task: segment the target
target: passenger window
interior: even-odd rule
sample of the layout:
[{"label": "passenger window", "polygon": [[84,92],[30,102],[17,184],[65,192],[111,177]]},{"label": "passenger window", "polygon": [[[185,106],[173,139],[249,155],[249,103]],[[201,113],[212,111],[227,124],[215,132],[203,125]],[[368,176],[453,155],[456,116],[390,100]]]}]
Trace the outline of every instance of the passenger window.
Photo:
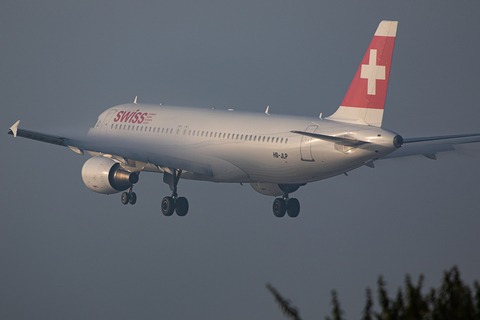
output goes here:
[{"label": "passenger window", "polygon": [[210,132],[210,137],[212,137],[213,133],[214,132]]},{"label": "passenger window", "polygon": [[254,136],[254,141],[256,141],[257,136]]},{"label": "passenger window", "polygon": [[252,139],[252,135],[250,135],[249,140],[250,142]]},{"label": "passenger window", "polygon": [[279,140],[279,139],[277,136],[276,141],[277,144]]},{"label": "passenger window", "polygon": [[201,136],[203,137],[204,136],[204,132],[203,130]]},{"label": "passenger window", "polygon": [[223,133],[223,138],[225,138],[226,134],[227,133]]},{"label": "passenger window", "polygon": [[244,135],[242,134],[240,138],[240,140],[242,140]]},{"label": "passenger window", "polygon": [[138,131],[139,127],[137,124],[136,131]]},{"label": "passenger window", "polygon": [[129,131],[131,126],[131,125],[129,125],[128,128]]},{"label": "passenger window", "polygon": [[288,138],[286,138],[285,143],[286,145],[288,141]]},{"label": "passenger window", "polygon": [[281,138],[280,143],[283,143],[283,138]]},{"label": "passenger window", "polygon": [[238,140],[239,136],[239,134],[236,135],[236,140]]},{"label": "passenger window", "polygon": [[215,132],[214,137],[215,139],[217,135],[217,132]]},{"label": "passenger window", "polygon": [[190,136],[191,135],[191,131],[190,129],[188,135]]},{"label": "passenger window", "polygon": [[174,133],[173,132],[173,128],[170,129],[170,134]]},{"label": "passenger window", "polygon": [[113,129],[113,123],[111,126],[111,129]]},{"label": "passenger window", "polygon": [[227,139],[230,139],[230,133],[228,133]]},{"label": "passenger window", "polygon": [[270,138],[269,136],[267,139],[267,142],[269,142]]}]

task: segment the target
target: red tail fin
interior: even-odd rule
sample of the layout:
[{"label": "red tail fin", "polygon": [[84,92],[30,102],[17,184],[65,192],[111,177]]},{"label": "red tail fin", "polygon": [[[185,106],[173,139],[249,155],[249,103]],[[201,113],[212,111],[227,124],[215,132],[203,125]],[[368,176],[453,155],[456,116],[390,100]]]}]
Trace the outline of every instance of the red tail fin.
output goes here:
[{"label": "red tail fin", "polygon": [[338,121],[363,124],[375,126],[381,126],[391,64],[398,21],[382,21],[379,25],[364,57],[342,103],[338,110],[331,116],[327,119]]}]

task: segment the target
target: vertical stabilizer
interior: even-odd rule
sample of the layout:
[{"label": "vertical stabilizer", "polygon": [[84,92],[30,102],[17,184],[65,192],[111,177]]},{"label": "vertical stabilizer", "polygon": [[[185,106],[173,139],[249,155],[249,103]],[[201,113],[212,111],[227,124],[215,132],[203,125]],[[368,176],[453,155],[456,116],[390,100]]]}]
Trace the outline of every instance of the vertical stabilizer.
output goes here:
[{"label": "vertical stabilizer", "polygon": [[385,102],[395,40],[398,21],[382,21],[379,25],[352,82],[342,103],[338,110],[331,116],[326,119],[344,122],[363,124],[380,127],[382,123]]}]

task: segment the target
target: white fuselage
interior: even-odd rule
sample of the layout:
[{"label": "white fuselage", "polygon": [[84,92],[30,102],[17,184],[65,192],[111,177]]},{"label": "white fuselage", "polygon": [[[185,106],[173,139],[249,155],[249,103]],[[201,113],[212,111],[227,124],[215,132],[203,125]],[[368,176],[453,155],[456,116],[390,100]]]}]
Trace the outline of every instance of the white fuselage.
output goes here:
[{"label": "white fuselage", "polygon": [[[289,184],[302,184],[327,178],[349,171],[393,152],[396,148],[393,144],[395,133],[378,127],[346,123],[316,118],[244,112],[229,110],[208,109],[132,104],[126,104],[110,108],[100,115],[96,124],[89,132],[89,136],[108,141],[110,154],[125,154],[126,148],[133,158],[146,164],[141,170],[162,172],[169,162],[183,165],[182,178],[220,182],[263,182]],[[371,142],[357,147],[351,147],[294,133],[293,130]]]}]

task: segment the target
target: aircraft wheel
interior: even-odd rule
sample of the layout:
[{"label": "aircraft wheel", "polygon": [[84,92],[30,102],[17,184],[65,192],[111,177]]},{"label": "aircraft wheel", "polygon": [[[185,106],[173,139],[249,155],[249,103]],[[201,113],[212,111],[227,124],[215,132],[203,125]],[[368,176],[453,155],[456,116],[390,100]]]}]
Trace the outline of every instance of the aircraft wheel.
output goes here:
[{"label": "aircraft wheel", "polygon": [[132,205],[134,205],[136,203],[137,199],[136,193],[132,192],[129,196],[129,198],[128,202]]},{"label": "aircraft wheel", "polygon": [[127,192],[123,192],[121,196],[121,200],[122,204],[126,205],[127,204],[129,203],[129,194]]},{"label": "aircraft wheel", "polygon": [[295,198],[290,198],[287,202],[286,207],[288,216],[292,217],[293,218],[298,216],[299,215],[300,207],[299,201]]},{"label": "aircraft wheel", "polygon": [[174,199],[171,197],[164,197],[161,204],[161,209],[162,213],[166,216],[170,216],[173,214],[175,207]]},{"label": "aircraft wheel", "polygon": [[178,216],[184,216],[187,214],[189,207],[189,205],[187,199],[184,197],[180,197],[176,199],[175,207],[175,211]]},{"label": "aircraft wheel", "polygon": [[285,215],[286,209],[286,204],[284,199],[280,198],[276,198],[273,203],[273,212],[276,217],[282,217]]}]

